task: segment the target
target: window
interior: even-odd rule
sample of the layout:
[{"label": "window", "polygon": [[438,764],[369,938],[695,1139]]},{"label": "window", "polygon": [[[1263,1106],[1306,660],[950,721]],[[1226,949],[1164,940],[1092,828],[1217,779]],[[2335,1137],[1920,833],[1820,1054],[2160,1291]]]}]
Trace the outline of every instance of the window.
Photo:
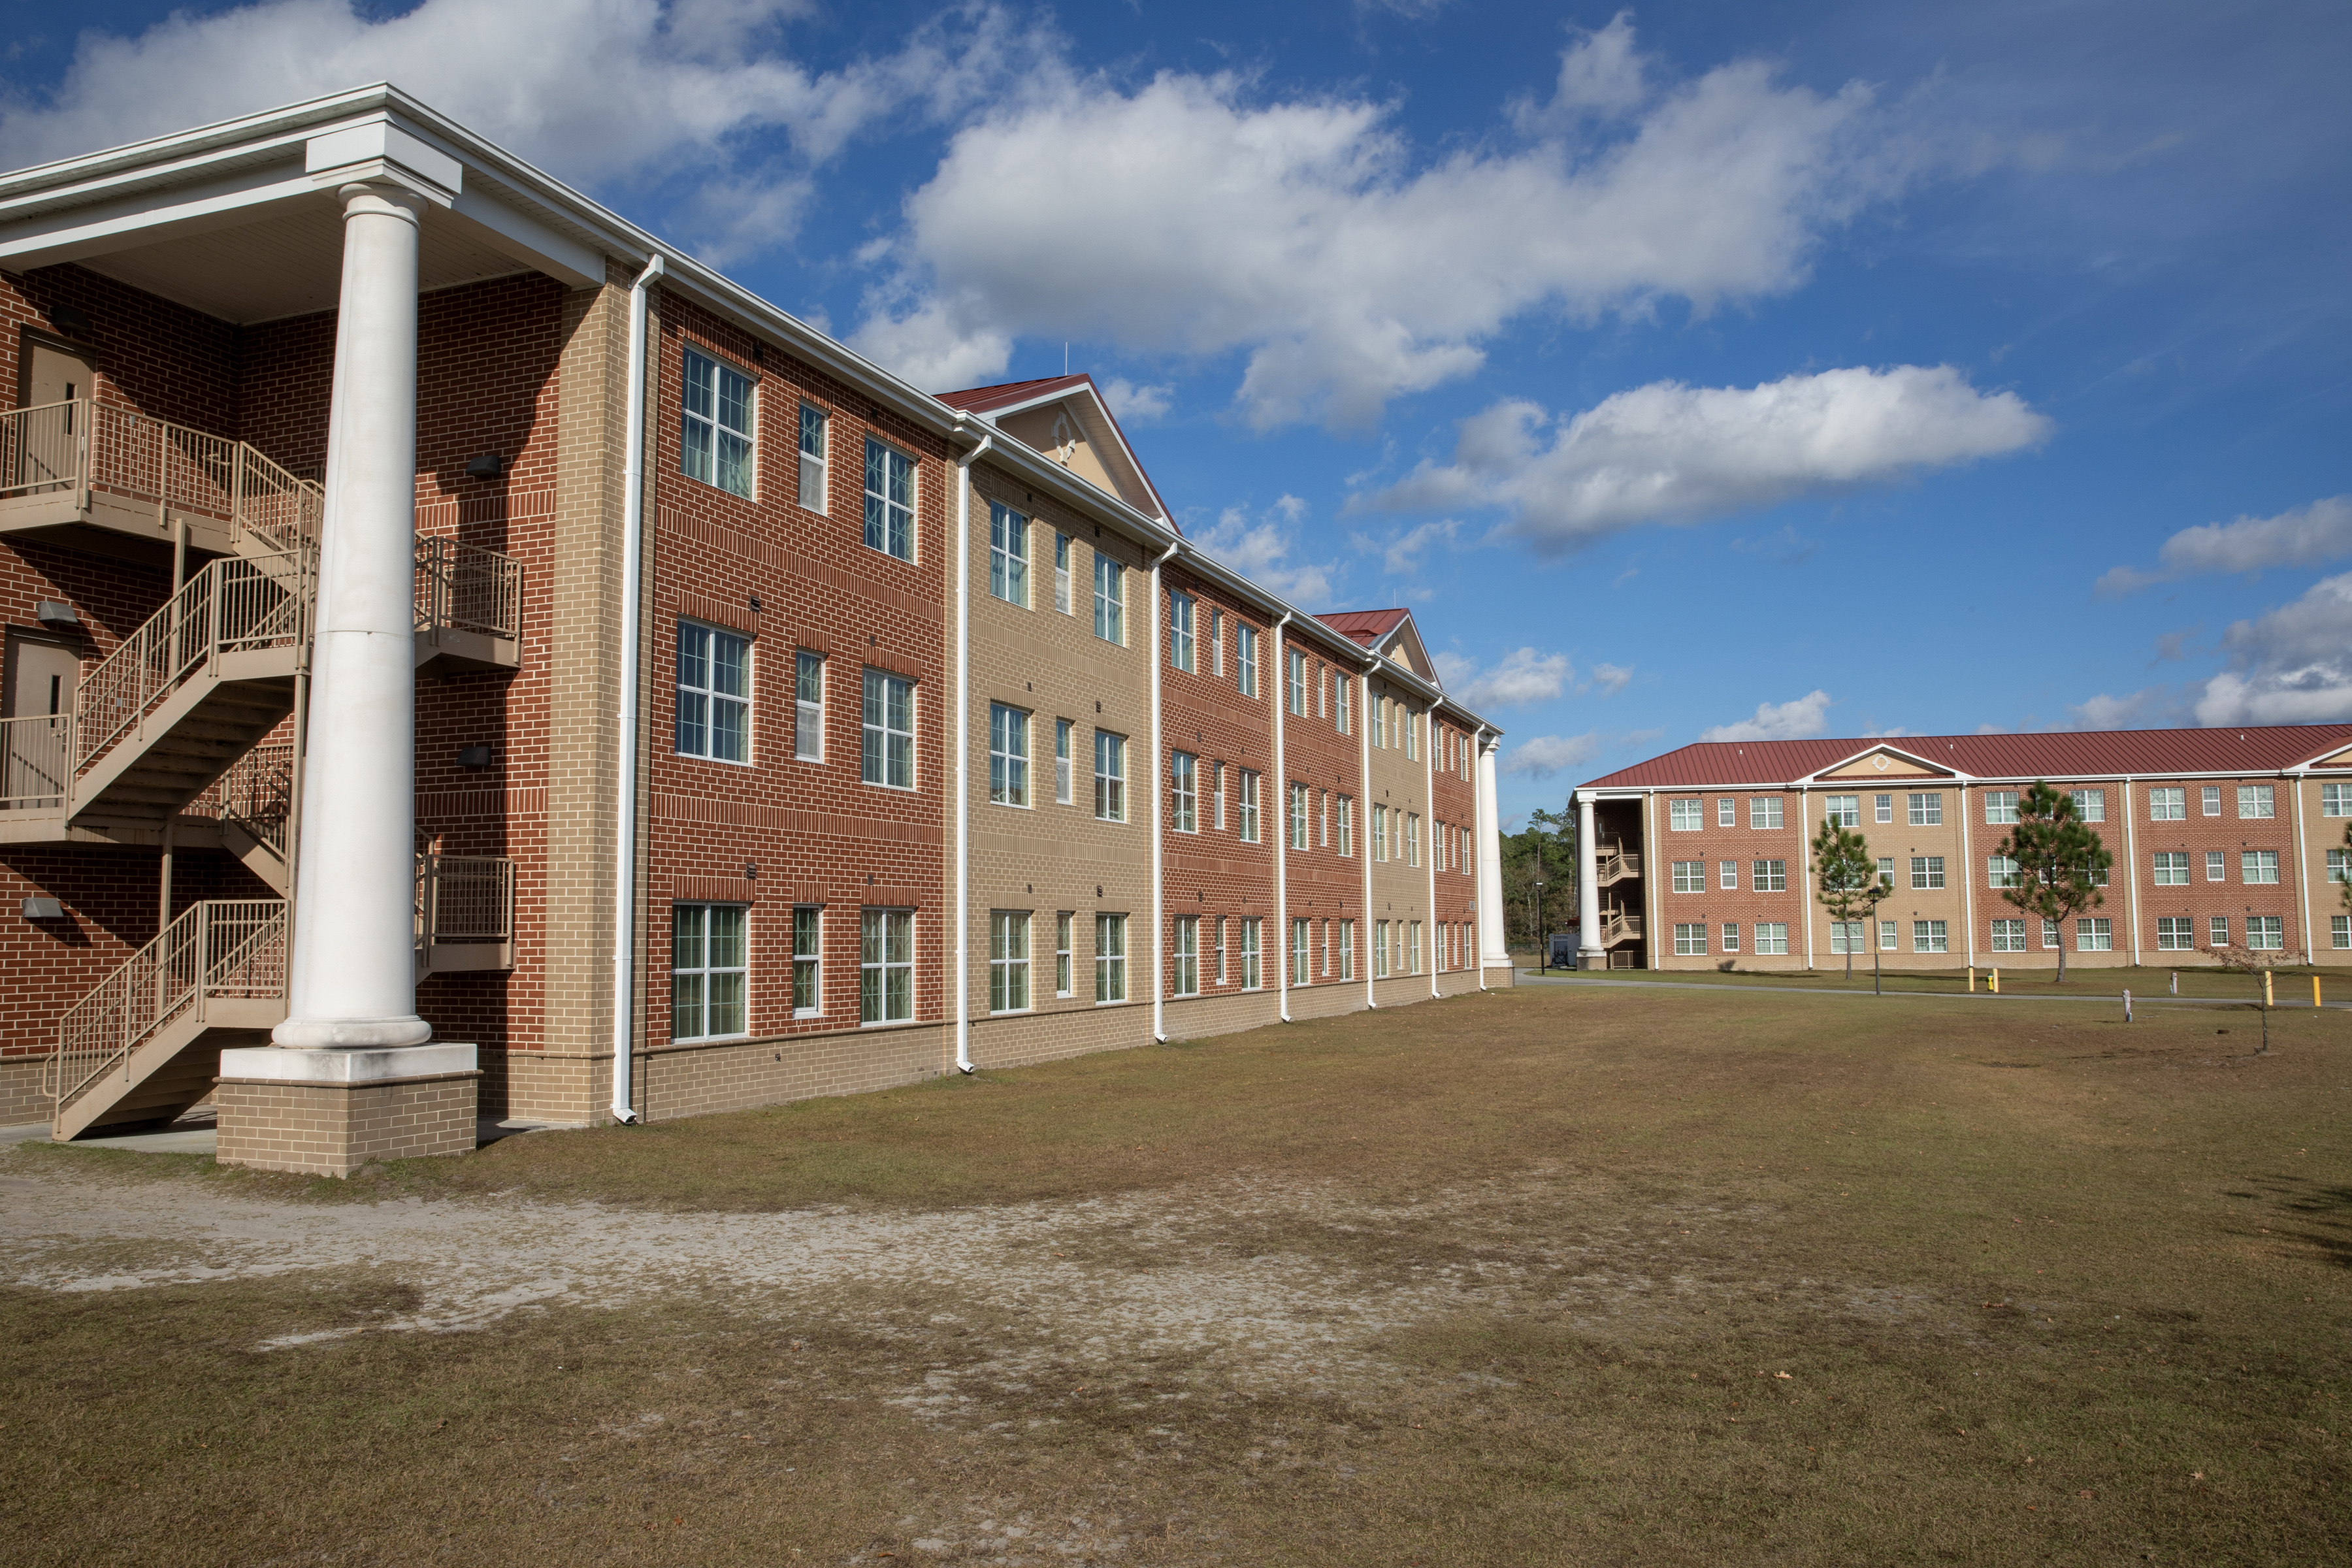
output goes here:
[{"label": "window", "polygon": [[2186,821],[2185,789],[2158,787],[2148,790],[2149,821]]},{"label": "window", "polygon": [[1859,797],[1855,795],[1832,795],[1825,798],[1824,819],[1843,827],[1852,828],[1860,826]]},{"label": "window", "polygon": [[1780,829],[1783,826],[1783,802],[1779,796],[1768,797],[1751,797],[1749,801],[1749,825],[1752,829]]},{"label": "window", "polygon": [[1423,716],[1400,704],[1404,737],[1404,749],[1408,760],[1419,760],[1419,740]]},{"label": "window", "polygon": [[1421,863],[1421,818],[1417,813],[1404,813],[1403,816],[1404,827],[1404,859],[1409,866],[1418,867]]},{"label": "window", "polygon": [[1351,795],[1342,795],[1338,797],[1338,850],[1341,857],[1352,857],[1352,816],[1353,800]]},{"label": "window", "polygon": [[2193,921],[2186,917],[2160,917],[2158,921],[2157,945],[2159,951],[2191,951],[2194,947]]},{"label": "window", "polygon": [[1670,802],[1670,826],[1672,831],[1698,831],[1703,826],[1702,801],[1696,799],[1676,799]]},{"label": "window", "polygon": [[1995,919],[1990,923],[1990,946],[1993,952],[2021,952],[2027,951],[2026,924],[2022,919]]},{"label": "window", "polygon": [[865,670],[862,731],[862,781],[897,789],[914,788],[913,681],[872,668]]},{"label": "window", "polygon": [[1211,764],[1212,784],[1213,805],[1213,826],[1220,832],[1226,827],[1226,794],[1224,781],[1224,763],[1213,761]]},{"label": "window", "polygon": [[1874,821],[1879,824],[1891,824],[1893,820],[1893,797],[1891,794],[1878,794],[1874,798]]},{"label": "window", "polygon": [[2352,882],[2352,849],[2332,848],[2326,851],[2326,868],[2325,880],[2329,883],[2342,883]]},{"label": "window", "polygon": [[1073,613],[1070,558],[1071,540],[1068,535],[1056,532],[1055,539],[1055,610],[1066,615]]},{"label": "window", "polygon": [[1170,660],[1172,668],[1188,672],[1196,672],[1197,663],[1194,626],[1195,602],[1191,595],[1171,590],[1170,597]]},{"label": "window", "polygon": [[1261,952],[1262,919],[1255,917],[1244,917],[1240,921],[1240,948],[1241,986],[1246,990],[1262,989]]},{"label": "window", "polygon": [[1942,800],[1939,793],[1912,793],[1907,796],[1908,813],[1908,825],[1913,826],[1941,826],[1943,819]]},{"label": "window", "polygon": [[1737,822],[1737,800],[1729,797],[1718,797],[1716,803],[1717,826],[1727,827],[1735,826]]},{"label": "window", "polygon": [[1098,914],[1096,918],[1096,1002],[1099,1004],[1125,1002],[1127,995],[1126,915],[1120,914]]},{"label": "window", "polygon": [[908,1021],[914,1016],[913,979],[914,910],[908,910],[867,909],[861,911],[860,1024]]},{"label": "window", "polygon": [[1678,923],[1675,925],[1675,952],[1676,956],[1704,956],[1708,952],[1706,925],[1699,922]]},{"label": "window", "polygon": [[2188,852],[2158,852],[2152,858],[2152,884],[2158,886],[2187,886],[2191,882]]},{"label": "window", "polygon": [[1028,606],[1027,566],[1029,520],[1001,503],[991,501],[990,592],[992,596],[1024,608]]},{"label": "window", "polygon": [[2332,818],[2352,816],[2352,784],[2329,783],[2321,784],[2322,816]]},{"label": "window", "polygon": [[2336,915],[2331,917],[2331,946],[2336,950],[2352,949],[2352,915]]},{"label": "window", "polygon": [[1099,729],[1095,733],[1094,761],[1095,773],[1095,816],[1099,820],[1123,822],[1127,820],[1125,784],[1126,738]]},{"label": "window", "polygon": [[1388,827],[1389,812],[1386,806],[1375,803],[1370,809],[1372,859],[1384,863],[1389,858]]},{"label": "window", "polygon": [[1878,943],[1880,952],[1893,952],[1897,950],[1897,921],[1891,920],[1883,920],[1879,921]]},{"label": "window", "polygon": [[739,763],[748,763],[750,641],[742,636],[696,623],[681,621],[677,636],[676,750],[678,754]]},{"label": "window", "polygon": [[1241,841],[1254,843],[1260,840],[1259,786],[1260,776],[1255,770],[1237,770],[1237,832]]},{"label": "window", "polygon": [[1288,673],[1288,711],[1297,716],[1305,717],[1307,713],[1307,657],[1302,651],[1291,650],[1287,655]]},{"label": "window", "polygon": [[811,651],[797,649],[795,657],[795,758],[802,761],[822,762],[824,758],[824,656]]},{"label": "window", "polygon": [[1171,757],[1170,778],[1171,816],[1171,825],[1174,832],[1194,833],[1198,831],[1197,758],[1190,753],[1175,751]]},{"label": "window", "polygon": [[1097,549],[1094,555],[1094,633],[1099,639],[1124,646],[1125,567]]},{"label": "window", "polygon": [[1910,886],[1915,890],[1942,889],[1946,885],[1944,857],[1914,857],[1910,858]]},{"label": "window", "polygon": [[2082,952],[2105,952],[2113,951],[2111,919],[2105,917],[2084,917],[2077,920],[2077,951]]},{"label": "window", "polygon": [[1214,982],[1220,985],[1226,984],[1228,976],[1227,953],[1227,917],[1220,916],[1214,920]]},{"label": "window", "polygon": [[865,444],[865,519],[864,540],[866,546],[906,562],[915,559],[914,515],[915,460],[869,436]]},{"label": "window", "polygon": [[1913,924],[1913,951],[1917,953],[1943,953],[1948,951],[1946,921],[1914,920]]},{"label": "window", "polygon": [[1754,952],[1758,955],[1785,955],[1789,952],[1787,922],[1759,922],[1754,927]]},{"label": "window", "polygon": [[1073,960],[1074,913],[1064,911],[1056,914],[1055,955],[1055,995],[1062,997],[1071,996],[1074,990]]},{"label": "window", "polygon": [[680,903],[673,906],[673,1006],[670,1035],[673,1041],[740,1036],[747,1032],[747,906],[735,904]]},{"label": "window", "polygon": [[1223,679],[1225,673],[1225,657],[1222,611],[1213,608],[1210,614],[1210,641],[1212,646],[1213,668],[1212,673],[1218,679]]},{"label": "window", "polygon": [[1030,915],[1025,912],[996,911],[990,915],[990,1013],[1021,1012],[1030,1007]]},{"label": "window", "polygon": [[1178,916],[1174,924],[1172,990],[1177,996],[1193,995],[1199,994],[1199,932],[1200,918],[1196,916]]},{"label": "window", "polygon": [[2273,850],[2249,850],[2242,853],[2242,881],[2250,885],[2261,884],[2274,885],[2279,881],[2279,868],[2278,853]]},{"label": "window", "polygon": [[1328,848],[1332,846],[1332,800],[1329,792],[1322,791],[1318,793],[1320,807],[1320,842],[1322,847]]},{"label": "window", "polygon": [[1065,719],[1057,719],[1055,722],[1055,796],[1057,804],[1069,805],[1073,802],[1072,757],[1072,744],[1073,722]]},{"label": "window", "polygon": [[1290,820],[1291,849],[1305,850],[1311,847],[1311,825],[1308,787],[1303,784],[1294,784],[1290,789]]},{"label": "window", "polygon": [[1245,624],[1236,623],[1235,634],[1237,688],[1242,696],[1255,698],[1257,694],[1257,648],[1258,634],[1255,628]]},{"label": "window", "polygon": [[1834,921],[1830,923],[1830,951],[1832,955],[1843,955],[1861,953],[1867,951],[1865,924],[1862,921]]},{"label": "window", "polygon": [[1736,922],[1723,922],[1721,926],[1721,950],[1727,954],[1740,952],[1740,926]]},{"label": "window", "polygon": [[[1675,893],[1695,893],[1705,890],[1705,862],[1697,860],[1672,861],[1672,888]],[[1375,807],[1376,816],[1381,808]]]},{"label": "window", "polygon": [[1339,930],[1339,977],[1344,980],[1353,979],[1355,922],[1351,920],[1340,922]]},{"label": "window", "polygon": [[1292,922],[1292,946],[1290,984],[1305,985],[1312,983],[1312,963],[1309,920],[1303,918],[1295,918]]},{"label": "window", "polygon": [[2237,792],[2237,814],[2240,819],[2251,820],[2272,819],[2275,817],[2275,786],[2269,784],[2239,785]]},{"label": "window", "polygon": [[992,702],[990,709],[989,796],[991,803],[1025,808],[1030,804],[1028,787],[1028,741],[1029,713],[1003,704]]},{"label": "window", "polygon": [[1333,690],[1334,713],[1336,729],[1340,733],[1350,732],[1350,702],[1351,680],[1346,675],[1335,673]]},{"label": "window", "polygon": [[2218,817],[2221,816],[2221,788],[2218,785],[2206,785],[2201,787],[2202,815],[2208,817]]},{"label": "window", "polygon": [[1390,971],[1390,922],[1384,920],[1374,922],[1373,940],[1371,947],[1372,978],[1376,980],[1388,977]]},{"label": "window", "polygon": [[803,510],[822,513],[826,510],[826,477],[828,417],[823,410],[803,403],[799,410],[799,503]]},{"label": "window", "polygon": [[752,494],[753,384],[746,375],[689,347],[683,355],[684,395],[681,419],[681,471],[688,476],[748,500]]},{"label": "window", "polygon": [[2209,942],[2210,946],[2219,948],[2230,945],[2230,921],[2227,916],[2215,916],[2209,919]]},{"label": "window", "polygon": [[1785,859],[1758,859],[1751,863],[1751,890],[1772,892],[1787,891],[1787,863]]},{"label": "window", "polygon": [[2222,851],[2208,851],[2205,857],[2205,866],[2206,880],[2210,882],[2219,882],[2226,880],[2226,853]]},{"label": "window", "polygon": [[2074,790],[2072,795],[2077,819],[2086,823],[2105,822],[2105,790],[2100,788]]},{"label": "window", "polygon": [[2246,921],[2246,945],[2251,951],[2283,952],[2284,948],[2282,917],[2250,916]]},{"label": "window", "polygon": [[1725,889],[1736,890],[1738,886],[1738,863],[1735,860],[1725,859],[1718,862],[1718,886]]},{"label": "window", "polygon": [[796,1018],[816,1017],[822,1011],[822,908],[817,906],[795,906],[793,910],[793,1016]]},{"label": "window", "polygon": [[2054,951],[2060,948],[2059,921],[2044,918],[2041,923],[2041,945],[2045,950]]},{"label": "window", "polygon": [[2021,885],[2021,871],[2017,861],[2012,858],[1996,855],[1988,858],[1988,886],[1994,889],[2014,888]]},{"label": "window", "polygon": [[1884,886],[1891,888],[1895,885],[1895,862],[1893,857],[1880,857],[1877,861],[1880,883]]},{"label": "window", "polygon": [[1417,974],[1423,973],[1423,923],[1419,920],[1408,922],[1407,973]]},{"label": "window", "polygon": [[1989,825],[2014,825],[2018,820],[2019,792],[2013,791],[1988,791],[1984,793],[1984,820]]}]

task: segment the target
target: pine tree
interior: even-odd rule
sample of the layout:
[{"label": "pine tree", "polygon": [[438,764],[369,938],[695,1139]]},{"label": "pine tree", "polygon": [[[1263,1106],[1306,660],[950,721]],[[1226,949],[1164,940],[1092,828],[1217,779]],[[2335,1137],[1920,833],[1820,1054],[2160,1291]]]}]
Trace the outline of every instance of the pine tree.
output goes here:
[{"label": "pine tree", "polygon": [[[1892,891],[1882,881],[1864,837],[1826,818],[1811,844],[1817,900],[1836,922],[1868,929],[1877,906]],[[1852,939],[1846,941],[1846,980],[1852,979]]]},{"label": "pine tree", "polygon": [[2066,979],[2066,951],[2062,938],[2064,922],[2084,910],[2100,907],[2104,901],[2103,887],[2114,858],[2096,831],[2078,818],[2072,795],[2039,780],[2021,796],[2016,822],[1995,852],[2014,862],[2015,869],[2002,893],[2005,900],[2024,913],[2036,916],[2060,928],[2058,984]]}]

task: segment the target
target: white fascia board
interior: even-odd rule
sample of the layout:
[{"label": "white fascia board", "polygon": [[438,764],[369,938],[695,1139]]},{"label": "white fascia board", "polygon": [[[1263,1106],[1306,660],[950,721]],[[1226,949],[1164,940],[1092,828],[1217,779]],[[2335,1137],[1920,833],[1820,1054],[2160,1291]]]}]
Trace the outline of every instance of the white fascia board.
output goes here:
[{"label": "white fascia board", "polygon": [[543,223],[532,216],[469,186],[457,195],[449,213],[486,246],[561,280],[572,288],[597,287],[605,282],[604,253]]},{"label": "white fascia board", "polygon": [[171,238],[248,224],[276,209],[322,200],[320,190],[299,163],[299,142],[288,159],[257,167],[242,167],[187,184],[148,188],[84,205],[59,207],[14,219],[0,207],[0,261],[16,272],[80,259]]}]

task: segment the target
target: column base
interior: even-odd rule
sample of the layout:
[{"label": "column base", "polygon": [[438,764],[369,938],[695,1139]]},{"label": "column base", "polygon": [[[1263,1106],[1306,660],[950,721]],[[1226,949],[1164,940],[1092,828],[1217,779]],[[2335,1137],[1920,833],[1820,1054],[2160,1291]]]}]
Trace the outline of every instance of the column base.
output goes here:
[{"label": "column base", "polygon": [[470,1152],[476,1145],[479,1071],[474,1045],[436,1043],[402,1047],[362,1049],[240,1048],[222,1051],[216,1093],[218,1163],[257,1168],[344,1177],[373,1161]]},{"label": "column base", "polygon": [[1608,954],[1604,952],[1580,952],[1577,956],[1577,967],[1581,970],[1606,970],[1608,966]]}]

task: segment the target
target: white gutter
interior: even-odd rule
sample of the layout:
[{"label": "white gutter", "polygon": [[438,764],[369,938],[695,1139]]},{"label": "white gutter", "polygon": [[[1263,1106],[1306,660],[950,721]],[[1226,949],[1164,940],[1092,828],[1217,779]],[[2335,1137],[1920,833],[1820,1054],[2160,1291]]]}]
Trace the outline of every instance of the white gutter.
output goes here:
[{"label": "white gutter", "polygon": [[[1471,765],[1472,778],[1474,887],[1471,951],[1480,992],[1489,990],[1485,978],[1486,964],[1482,925],[1486,916],[1485,859],[1483,850],[1486,827],[1482,808],[1482,793],[1478,786],[1479,765],[1487,731],[1482,723],[1474,731]],[[1579,853],[1580,863],[1586,849],[1580,841]]]},{"label": "white gutter", "polygon": [[1973,900],[1974,881],[1971,821],[1967,783],[1963,780],[1956,780],[1962,852],[1963,909],[1968,932],[1965,948],[1967,964],[1971,971],[1977,964],[1976,932]]},{"label": "white gutter", "polygon": [[970,731],[971,702],[970,691],[970,583],[972,540],[971,527],[971,465],[992,447],[993,434],[983,434],[971,453],[956,459],[958,477],[956,611],[956,666],[953,688],[956,701],[954,786],[956,798],[955,943],[955,1068],[967,1076],[975,1070],[970,1053],[971,975],[970,967]]},{"label": "white gutter", "polygon": [[1374,978],[1379,969],[1370,947],[1375,930],[1370,906],[1373,899],[1373,842],[1370,830],[1372,801],[1370,792],[1372,781],[1370,770],[1370,732],[1375,712],[1370,685],[1371,674],[1383,664],[1377,653],[1372,655],[1373,669],[1362,672],[1360,678],[1361,700],[1359,708],[1360,781],[1365,815],[1358,843],[1363,867],[1363,942],[1360,946],[1360,956],[1362,961],[1368,1008],[1378,1007]]},{"label": "white gutter", "polygon": [[1278,659],[1278,699],[1270,704],[1273,709],[1273,773],[1279,790],[1282,814],[1275,859],[1275,897],[1277,924],[1276,938],[1281,949],[1276,966],[1279,1021],[1293,1022],[1289,1006],[1288,991],[1295,979],[1290,971],[1292,950],[1286,897],[1286,858],[1291,851],[1291,784],[1286,773],[1286,730],[1290,684],[1290,654],[1285,635],[1293,615],[1286,608],[1273,628],[1273,645]]},{"label": "white gutter", "polygon": [[1152,1038],[1164,1045],[1165,963],[1168,937],[1164,930],[1164,843],[1160,813],[1165,805],[1160,796],[1162,759],[1161,703],[1160,586],[1162,566],[1182,548],[1183,541],[1179,536],[1151,563],[1149,581],[1150,690],[1150,752],[1148,821],[1150,837],[1151,908],[1153,955]]},{"label": "white gutter", "polygon": [[2123,780],[2121,792],[2129,872],[2126,884],[2132,930],[2131,951],[2135,968],[2142,963],[2142,924],[2136,843],[2136,824],[2132,794],[2133,778],[2127,777]]},{"label": "white gutter", "polygon": [[1438,928],[1435,891],[1438,827],[1434,816],[1433,776],[1433,755],[1436,745],[1435,706],[1430,708],[1422,739],[1424,764],[1424,822],[1428,837],[1423,848],[1428,890],[1429,974],[1433,999],[1441,998]]},{"label": "white gutter", "polygon": [[2297,850],[2296,858],[2298,889],[2302,915],[2301,922],[2304,953],[2303,961],[2306,965],[2315,964],[2317,944],[2312,928],[2310,891],[2310,868],[2305,826],[2304,776],[2288,775],[2294,800]]},{"label": "white gutter", "polygon": [[647,408],[647,362],[648,287],[666,273],[665,257],[656,251],[631,288],[629,301],[629,346],[624,476],[624,519],[620,689],[617,719],[617,793],[612,1017],[614,1059],[612,1116],[625,1126],[640,1121],[633,1106],[635,906],[636,892],[635,836],[639,760],[641,604],[643,590],[645,440]]},{"label": "white gutter", "polygon": [[[1810,858],[1810,794],[1805,783],[1800,782],[1796,787],[1800,796],[1800,824],[1797,857],[1800,861],[1805,947],[1806,971],[1811,973],[1816,967],[1814,917],[1816,908]],[[1965,789],[1962,793],[1963,837],[1965,845]]]}]

